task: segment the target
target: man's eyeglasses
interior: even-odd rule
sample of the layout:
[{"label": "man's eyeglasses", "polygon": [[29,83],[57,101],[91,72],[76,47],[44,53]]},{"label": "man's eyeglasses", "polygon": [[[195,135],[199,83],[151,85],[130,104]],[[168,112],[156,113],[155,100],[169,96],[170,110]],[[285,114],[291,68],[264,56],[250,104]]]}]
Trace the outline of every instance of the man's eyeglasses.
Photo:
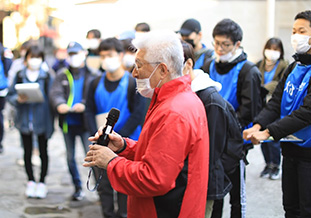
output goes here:
[{"label": "man's eyeglasses", "polygon": [[228,50],[230,46],[234,45],[230,43],[221,42],[223,43],[221,43],[213,41],[212,44],[215,48],[220,46],[222,48],[220,49],[227,50]]},{"label": "man's eyeglasses", "polygon": [[138,65],[135,61],[134,67],[138,72],[139,68],[141,68],[145,63],[150,64],[159,64],[162,62],[152,62],[138,63]]}]

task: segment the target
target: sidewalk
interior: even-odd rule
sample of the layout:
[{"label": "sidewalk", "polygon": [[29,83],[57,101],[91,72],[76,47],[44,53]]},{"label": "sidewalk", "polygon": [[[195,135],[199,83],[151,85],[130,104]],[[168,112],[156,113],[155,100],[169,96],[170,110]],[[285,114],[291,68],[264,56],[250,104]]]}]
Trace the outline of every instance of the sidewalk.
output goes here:
[{"label": "sidewalk", "polygon": [[[4,147],[4,152],[0,156],[0,218],[26,218],[30,217],[51,218],[77,218],[102,217],[100,205],[98,199],[97,192],[91,192],[86,189],[86,185],[83,186],[86,196],[84,200],[80,201],[71,201],[71,196],[74,190],[66,162],[66,153],[62,134],[56,125],[56,130],[48,143],[49,165],[48,174],[46,178],[46,183],[49,191],[46,199],[27,199],[24,195],[27,179],[24,167],[17,164],[17,159],[23,158],[23,150],[20,146],[20,140],[18,130],[5,128],[5,135],[3,143]],[[78,143],[76,154],[79,170],[83,184],[86,184],[88,169],[82,166],[84,154],[80,140],[78,138]],[[40,166],[34,166],[34,174],[36,179],[39,179]]]},{"label": "sidewalk", "polygon": [[[5,135],[3,143],[4,147],[4,153],[0,155],[0,218],[26,218],[30,217],[39,218],[98,218],[102,217],[100,205],[98,199],[97,193],[88,191],[84,185],[84,191],[86,195],[85,200],[78,202],[71,201],[70,198],[74,190],[67,167],[65,149],[62,134],[56,124],[56,130],[49,142],[48,152],[49,154],[49,165],[48,174],[46,181],[49,192],[46,199],[27,199],[24,194],[27,180],[26,174],[23,166],[17,165],[16,160],[22,158],[23,151],[20,145],[18,130],[5,128]],[[247,218],[280,218],[285,216],[282,207],[281,180],[271,181],[273,180],[259,178],[259,174],[264,167],[264,161],[261,152],[260,147],[257,146],[249,152],[248,159],[250,163],[247,167],[246,176]],[[76,154],[82,181],[86,185],[88,169],[82,166],[84,155],[79,139]],[[225,197],[224,218],[229,218],[229,197]],[[37,179],[40,172],[40,168],[35,165],[34,170]]]}]

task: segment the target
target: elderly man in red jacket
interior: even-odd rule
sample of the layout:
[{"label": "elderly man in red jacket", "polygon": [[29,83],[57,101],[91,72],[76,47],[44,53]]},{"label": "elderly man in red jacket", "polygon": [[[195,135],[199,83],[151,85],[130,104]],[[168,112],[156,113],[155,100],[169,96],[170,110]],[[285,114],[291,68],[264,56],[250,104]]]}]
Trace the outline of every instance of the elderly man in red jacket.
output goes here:
[{"label": "elderly man in red jacket", "polygon": [[[209,139],[206,116],[204,107],[200,100],[191,90],[190,84],[191,80],[189,76],[182,76],[183,60],[183,50],[179,39],[175,33],[151,32],[132,42],[137,49],[135,68],[132,75],[136,78],[138,92],[145,97],[152,98],[142,131],[138,141],[134,141],[128,138],[123,138],[116,133],[109,135],[110,141],[108,147],[97,145],[91,145],[84,164],[85,167],[96,166],[106,169],[110,182],[114,189],[128,195],[128,218],[184,217],[194,217],[198,218],[204,217],[208,178],[209,146]],[[95,136],[89,139],[95,142],[102,133],[100,129]]]}]

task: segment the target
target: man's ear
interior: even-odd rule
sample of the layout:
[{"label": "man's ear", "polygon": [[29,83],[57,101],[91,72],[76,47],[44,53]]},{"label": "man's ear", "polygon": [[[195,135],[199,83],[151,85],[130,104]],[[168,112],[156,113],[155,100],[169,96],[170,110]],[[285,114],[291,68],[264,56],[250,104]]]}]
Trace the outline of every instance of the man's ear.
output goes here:
[{"label": "man's ear", "polygon": [[161,63],[159,66],[160,70],[161,68],[161,74],[160,72],[161,76],[161,79],[163,79],[169,75],[170,73],[168,69],[166,64],[165,63]]},{"label": "man's ear", "polygon": [[241,44],[241,41],[237,41],[236,43],[236,47],[239,48]]}]

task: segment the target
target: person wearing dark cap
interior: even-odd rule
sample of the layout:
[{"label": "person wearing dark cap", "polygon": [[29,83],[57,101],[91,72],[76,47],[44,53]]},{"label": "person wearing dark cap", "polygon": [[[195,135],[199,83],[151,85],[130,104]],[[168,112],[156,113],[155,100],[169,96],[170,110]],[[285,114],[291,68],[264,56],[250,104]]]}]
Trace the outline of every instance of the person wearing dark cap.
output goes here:
[{"label": "person wearing dark cap", "polygon": [[67,153],[67,162],[70,173],[72,177],[72,180],[75,186],[75,191],[71,198],[74,200],[82,200],[84,196],[82,189],[80,177],[75,159],[75,140],[76,136],[80,137],[83,145],[84,151],[87,152],[89,143],[88,141],[89,133],[86,129],[83,117],[88,87],[93,77],[85,64],[86,52],[78,42],[70,42],[67,48],[67,52],[69,56],[68,62],[70,67],[66,68],[63,68],[56,76],[49,95],[52,106],[59,116],[59,125],[62,129]]},{"label": "person wearing dark cap", "polygon": [[201,41],[202,37],[201,26],[199,22],[195,19],[192,18],[185,21],[178,32],[181,35],[182,39],[192,45],[194,49],[195,62],[194,69],[199,69],[203,66],[204,62],[211,58],[213,56],[214,52],[212,49],[208,49]]}]

